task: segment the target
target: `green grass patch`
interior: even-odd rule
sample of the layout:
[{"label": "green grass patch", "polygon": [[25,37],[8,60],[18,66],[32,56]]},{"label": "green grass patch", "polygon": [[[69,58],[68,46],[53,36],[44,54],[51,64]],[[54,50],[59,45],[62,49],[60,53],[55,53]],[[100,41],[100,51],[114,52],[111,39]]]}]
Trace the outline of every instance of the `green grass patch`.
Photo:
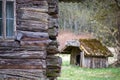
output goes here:
[{"label": "green grass patch", "polygon": [[75,66],[69,65],[69,61],[64,61],[62,66],[62,70],[61,77],[58,78],[58,80],[120,80],[120,68],[107,68],[95,69],[81,68],[77,66]]}]

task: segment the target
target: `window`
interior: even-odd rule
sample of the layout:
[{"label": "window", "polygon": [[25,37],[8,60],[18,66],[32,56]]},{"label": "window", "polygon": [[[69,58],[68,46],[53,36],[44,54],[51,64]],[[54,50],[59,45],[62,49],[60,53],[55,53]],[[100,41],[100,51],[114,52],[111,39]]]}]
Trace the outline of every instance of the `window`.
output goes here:
[{"label": "window", "polygon": [[15,30],[15,0],[0,0],[0,38],[5,39],[9,39],[14,38]]}]

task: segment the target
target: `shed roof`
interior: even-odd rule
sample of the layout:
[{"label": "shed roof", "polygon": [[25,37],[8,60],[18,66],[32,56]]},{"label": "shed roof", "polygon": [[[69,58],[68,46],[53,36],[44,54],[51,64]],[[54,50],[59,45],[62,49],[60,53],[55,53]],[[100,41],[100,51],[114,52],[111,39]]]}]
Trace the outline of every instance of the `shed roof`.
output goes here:
[{"label": "shed roof", "polygon": [[80,47],[67,46],[66,45],[64,49],[62,49],[62,53],[66,54],[70,54],[71,50],[74,48],[78,48],[83,51],[85,52],[85,56],[91,56],[102,57],[106,57],[113,56],[109,49],[100,42],[99,40],[95,39],[82,39],[78,40],[80,41]]}]

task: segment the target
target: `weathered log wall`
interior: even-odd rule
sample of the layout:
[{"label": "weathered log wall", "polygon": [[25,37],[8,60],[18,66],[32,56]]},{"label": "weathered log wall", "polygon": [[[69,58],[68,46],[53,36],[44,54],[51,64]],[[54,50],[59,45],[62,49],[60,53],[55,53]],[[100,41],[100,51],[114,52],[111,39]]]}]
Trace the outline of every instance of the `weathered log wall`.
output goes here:
[{"label": "weathered log wall", "polygon": [[47,20],[49,20],[48,24],[49,28],[48,26],[48,31],[49,37],[51,41],[47,47],[47,72],[46,73],[48,78],[52,80],[53,80],[58,76],[60,75],[60,71],[61,67],[60,68],[62,61],[60,57],[53,56],[57,53],[59,53],[58,46],[59,46],[56,38],[58,34],[58,0],[47,0],[48,2],[48,9],[49,19]]},{"label": "weathered log wall", "polygon": [[57,54],[59,52],[58,49],[58,43],[56,39],[56,38],[58,34],[58,0],[16,0],[16,36],[14,40],[12,41],[0,41],[0,80],[52,80],[56,79],[56,77],[60,75],[61,63],[61,58],[54,55]]}]

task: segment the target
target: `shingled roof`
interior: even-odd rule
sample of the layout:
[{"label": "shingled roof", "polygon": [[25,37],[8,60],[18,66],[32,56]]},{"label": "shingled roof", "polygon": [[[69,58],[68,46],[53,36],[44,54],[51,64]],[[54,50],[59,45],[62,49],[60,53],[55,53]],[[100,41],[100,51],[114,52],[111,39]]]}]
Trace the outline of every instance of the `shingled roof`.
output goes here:
[{"label": "shingled roof", "polygon": [[65,46],[65,47],[66,48],[62,49],[62,53],[66,54],[70,54],[71,50],[74,48],[79,48],[77,49],[81,50],[85,52],[85,56],[90,56],[103,57],[108,57],[113,56],[113,55],[106,46],[103,45],[99,40],[95,39],[81,39],[79,41],[80,43],[80,47],[69,46]]}]

